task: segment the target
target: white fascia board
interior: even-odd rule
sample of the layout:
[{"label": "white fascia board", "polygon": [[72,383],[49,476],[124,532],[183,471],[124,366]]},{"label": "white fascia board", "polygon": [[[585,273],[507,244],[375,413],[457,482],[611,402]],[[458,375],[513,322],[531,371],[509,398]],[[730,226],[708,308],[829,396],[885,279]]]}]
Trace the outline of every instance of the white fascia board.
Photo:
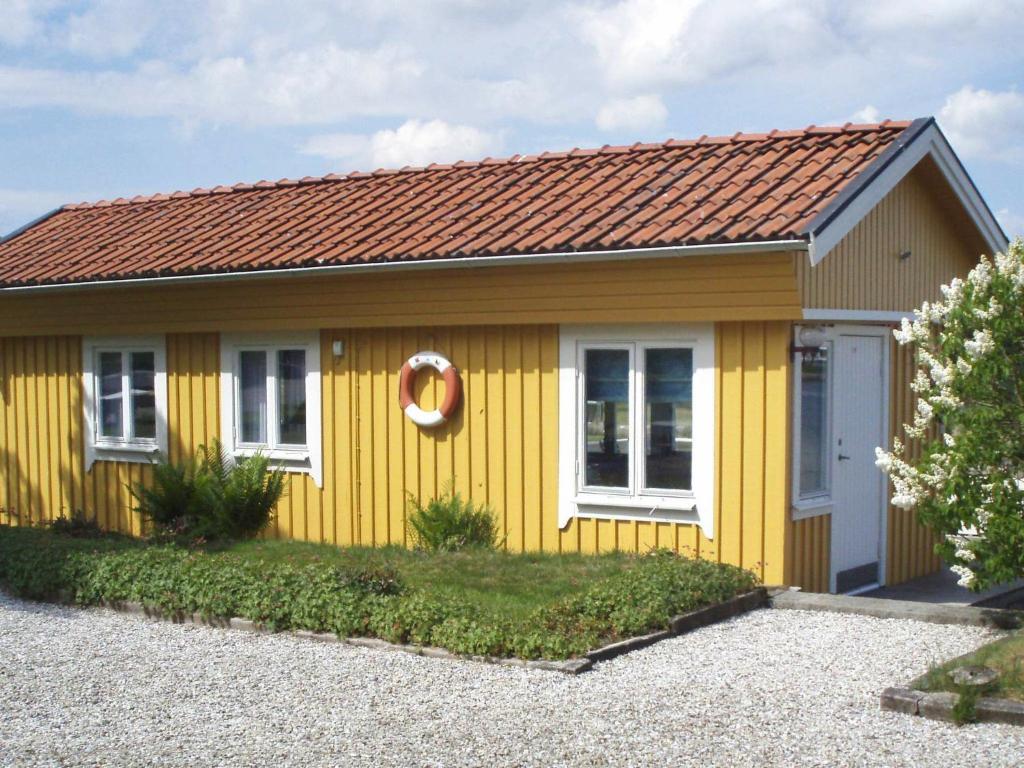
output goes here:
[{"label": "white fascia board", "polygon": [[446,258],[304,267],[238,272],[90,281],[0,288],[0,294],[45,292],[105,288],[151,286],[180,283],[192,284],[230,280],[251,280],[365,273],[497,267],[501,266],[587,262],[620,261],[697,256],[737,255],[789,251],[804,251],[808,249],[808,241],[801,239],[785,239],[768,241],[672,246],[618,250],[561,252],[513,255]]},{"label": "white fascia board", "polygon": [[991,211],[978,192],[938,126],[932,121],[902,149],[901,153],[823,228],[815,231],[813,221],[809,229],[810,239],[808,251],[812,266],[818,264],[839,242],[858,223],[926,156],[931,156],[993,253],[1004,250],[1008,244],[1008,240]]},{"label": "white fascia board", "polygon": [[833,322],[896,323],[900,323],[904,318],[913,320],[915,316],[913,312],[839,309],[823,308],[803,308],[802,313],[804,321]]}]

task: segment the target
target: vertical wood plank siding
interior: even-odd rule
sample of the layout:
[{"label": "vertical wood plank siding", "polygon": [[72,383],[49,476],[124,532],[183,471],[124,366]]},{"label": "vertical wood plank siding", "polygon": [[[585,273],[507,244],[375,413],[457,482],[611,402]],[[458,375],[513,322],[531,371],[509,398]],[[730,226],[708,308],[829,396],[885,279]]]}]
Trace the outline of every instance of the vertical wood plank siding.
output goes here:
[{"label": "vertical wood plank siding", "polygon": [[82,334],[166,333],[345,328],[421,327],[563,323],[691,322],[800,319],[800,308],[791,252],[552,264],[331,275],[314,278],[250,278],[183,285],[91,288],[7,295],[0,298],[0,336]]},{"label": "vertical wood plank siding", "polygon": [[[935,536],[932,531],[918,522],[916,511],[896,508],[890,504],[888,510],[887,567],[887,583],[897,584],[938,570],[941,566],[941,559],[934,552]],[[891,433],[900,437],[909,448],[910,456],[919,456],[921,445],[920,440],[908,440],[903,431],[903,425],[913,421],[916,405],[916,397],[910,388],[916,369],[913,353],[906,347],[901,346],[893,339],[891,343]],[[892,497],[893,490],[890,483],[887,488],[888,498]]]},{"label": "vertical wood plank siding", "polygon": [[[720,323],[717,334],[718,393],[716,536],[708,541],[696,526],[646,522],[577,520],[561,531],[557,527],[558,328],[554,325],[522,325],[322,330],[324,484],[322,490],[306,475],[292,474],[270,535],[339,544],[408,545],[407,492],[425,499],[440,493],[449,480],[467,497],[494,506],[507,549],[518,551],[638,551],[666,547],[751,568],[770,583],[783,581],[784,554],[790,534],[786,521],[789,323],[785,322]],[[141,531],[126,485],[149,480],[149,467],[100,461],[84,476],[81,425],[81,343],[78,337],[3,338],[0,349],[4,402],[0,432],[4,439],[1,488],[4,521],[18,522],[6,510],[14,509],[25,520],[44,520],[82,506],[108,529],[137,534]],[[197,333],[167,336],[170,455],[177,462],[219,435],[218,335]],[[465,400],[453,420],[435,431],[419,431],[398,409],[398,372],[405,358],[423,347],[441,350],[461,369]],[[418,401],[427,410],[440,400],[443,386],[435,376],[420,375]],[[346,355],[333,358],[332,341],[345,341]]]},{"label": "vertical wood plank siding", "polygon": [[787,584],[801,587],[804,591],[817,592],[829,592],[830,570],[831,515],[819,515],[792,522],[790,571],[786,579]]},{"label": "vertical wood plank siding", "polygon": [[[965,276],[984,248],[959,220],[944,206],[936,184],[930,183],[928,167],[921,166],[909,174],[854,227],[822,262],[812,268],[805,253],[795,255],[797,278],[804,307],[893,311],[909,311],[939,296],[939,286],[957,276]],[[900,254],[910,251],[909,257],[901,259]]]},{"label": "vertical wood plank siding", "polygon": [[45,522],[85,506],[85,486],[82,474],[83,459],[81,428],[81,349],[79,336],[30,337],[0,338],[0,441],[0,522],[16,525]]},{"label": "vertical wood plank siding", "polygon": [[[802,307],[816,308],[894,311],[909,311],[940,295],[940,286],[956,276],[965,277],[981,253],[987,250],[951,197],[947,187],[929,161],[924,161],[901,181],[876,207],[867,214],[820,264],[812,268],[805,254],[796,254],[795,263]],[[934,536],[917,522],[916,513],[889,507],[887,530],[887,583],[895,584],[936,571],[942,564],[933,551]],[[828,589],[828,523],[807,520],[794,523],[792,583],[807,589]],[[905,350],[891,341],[890,415],[893,434],[901,434],[901,424],[912,419],[913,401],[909,386],[914,374],[913,361]]]}]

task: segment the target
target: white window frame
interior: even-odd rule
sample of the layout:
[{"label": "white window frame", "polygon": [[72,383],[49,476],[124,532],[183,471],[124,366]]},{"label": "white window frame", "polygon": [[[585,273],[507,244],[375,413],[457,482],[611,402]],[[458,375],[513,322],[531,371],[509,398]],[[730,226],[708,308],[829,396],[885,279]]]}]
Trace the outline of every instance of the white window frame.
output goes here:
[{"label": "white window frame", "polygon": [[[154,463],[161,455],[166,456],[168,449],[166,339],[161,335],[143,336],[119,336],[85,337],[82,344],[83,366],[85,456],[85,471],[89,471],[96,461],[109,461],[139,463]],[[124,427],[130,431],[130,355],[134,352],[151,352],[154,356],[154,381],[156,438],[111,438],[100,435],[98,398],[100,390],[97,379],[99,374],[98,357],[101,352],[116,352],[122,355]]]},{"label": "white window frame", "polygon": [[[832,513],[834,504],[832,489],[834,398],[834,356],[835,340],[832,329],[827,329],[825,345],[828,351],[826,380],[826,425],[824,466],[826,490],[805,495],[800,490],[802,447],[802,367],[803,353],[798,350],[793,352],[792,439],[793,447],[791,481],[792,519],[797,520]],[[800,326],[794,326],[794,340],[799,338]]]},{"label": "white window frame", "polygon": [[[698,524],[708,539],[714,536],[715,403],[715,358],[714,323],[659,326],[603,325],[584,326],[568,325],[560,327],[559,427],[559,527],[564,528],[572,518],[621,519]],[[673,347],[693,349],[693,443],[691,481],[692,490],[644,489],[645,449],[638,441],[645,440],[643,368],[647,349]],[[630,348],[630,464],[628,489],[587,487],[584,483],[586,460],[585,400],[583,371],[585,350],[597,348]]]},{"label": "white window frame", "polygon": [[[309,474],[318,487],[322,487],[322,442],[320,344],[319,331],[287,333],[241,333],[221,334],[220,344],[221,354],[221,442],[225,451],[234,458],[251,456],[259,452],[269,457],[273,465],[285,471]],[[277,423],[277,351],[298,349],[304,350],[306,363],[306,446],[297,446],[275,442]],[[268,354],[267,375],[267,444],[244,443],[240,440],[239,421],[239,374],[240,354],[244,351],[262,351]]]}]

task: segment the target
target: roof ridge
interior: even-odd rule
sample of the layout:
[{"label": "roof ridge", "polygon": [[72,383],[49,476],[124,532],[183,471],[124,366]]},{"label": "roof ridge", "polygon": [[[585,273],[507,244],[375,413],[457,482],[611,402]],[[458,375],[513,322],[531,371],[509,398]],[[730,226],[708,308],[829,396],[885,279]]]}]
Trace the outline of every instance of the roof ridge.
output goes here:
[{"label": "roof ridge", "polygon": [[372,171],[354,171],[342,174],[332,173],[321,176],[306,176],[299,179],[282,178],[276,181],[239,182],[232,185],[220,185],[210,188],[199,187],[189,191],[162,192],[110,200],[86,201],[61,205],[57,210],[64,211],[153,203],[177,199],[227,194],[264,189],[276,189],[416,173],[445,172],[457,169],[560,160],[599,155],[637,153],[689,147],[796,138],[811,135],[827,135],[884,130],[906,130],[914,121],[886,119],[880,122],[824,126],[810,125],[803,129],[787,130],[773,129],[767,132],[711,136],[705,134],[695,139],[668,139],[661,142],[644,143],[638,142],[631,145],[606,145],[596,148],[575,148],[564,151],[549,151],[528,155],[518,154],[497,158],[489,156],[475,161],[462,160],[447,164],[433,163],[426,166],[405,166],[401,168],[379,168]]}]

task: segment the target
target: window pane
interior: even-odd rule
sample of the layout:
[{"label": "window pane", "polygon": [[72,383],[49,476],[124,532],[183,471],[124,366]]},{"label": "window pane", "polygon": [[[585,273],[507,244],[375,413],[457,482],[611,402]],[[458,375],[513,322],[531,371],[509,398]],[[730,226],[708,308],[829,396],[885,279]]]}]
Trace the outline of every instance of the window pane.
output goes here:
[{"label": "window pane", "polygon": [[240,356],[240,440],[244,443],[267,444],[267,355],[265,351],[241,351]]},{"label": "window pane", "polygon": [[306,364],[304,350],[279,350],[278,355],[278,379],[279,443],[289,445],[306,445],[306,390],[305,386]]},{"label": "window pane", "polygon": [[629,352],[624,350],[592,349],[585,352],[585,377],[586,461],[585,484],[591,486],[628,488],[629,444]]},{"label": "window pane", "polygon": [[155,380],[155,356],[153,352],[132,352],[131,357],[131,414],[134,438],[156,439],[156,419],[154,378]]},{"label": "window pane", "polygon": [[682,490],[691,490],[692,454],[692,399],[693,353],[691,349],[675,348],[648,348],[645,354],[645,369],[644,373],[646,410],[645,419],[645,484],[647,488]]},{"label": "window pane", "polygon": [[801,393],[800,412],[801,438],[799,479],[801,496],[808,496],[827,492],[827,469],[826,458],[828,450],[827,417],[828,394],[827,381],[828,351],[824,348],[812,355],[803,353],[801,367]]},{"label": "window pane", "polygon": [[118,352],[100,352],[99,357],[99,432],[102,437],[115,438],[123,438],[124,434],[123,425],[123,405],[122,354]]}]

